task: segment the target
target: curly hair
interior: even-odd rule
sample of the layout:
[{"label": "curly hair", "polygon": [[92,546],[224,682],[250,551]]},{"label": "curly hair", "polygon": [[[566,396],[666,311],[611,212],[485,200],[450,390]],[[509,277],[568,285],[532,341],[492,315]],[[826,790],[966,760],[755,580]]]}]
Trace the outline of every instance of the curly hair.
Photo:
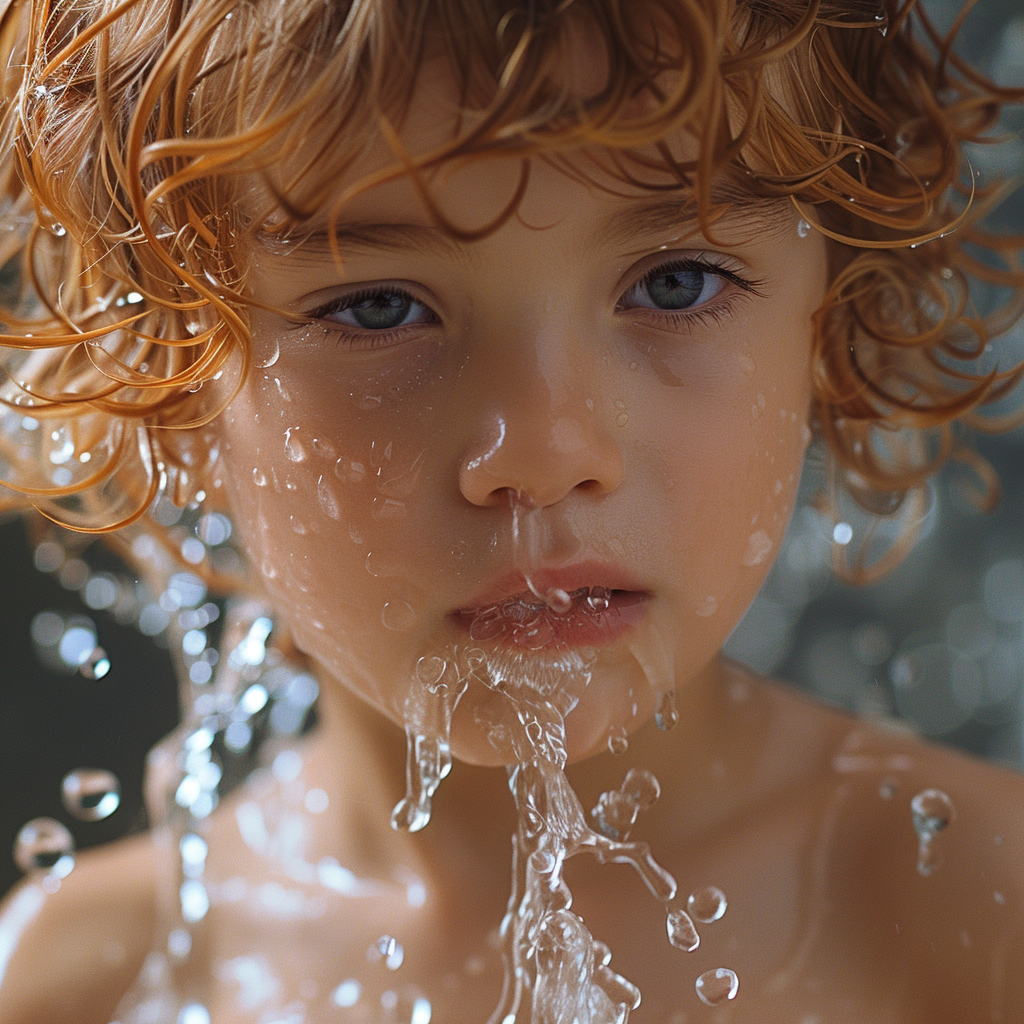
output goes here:
[{"label": "curly hair", "polygon": [[[495,231],[518,207],[533,159],[546,160],[578,176],[686,197],[712,237],[723,183],[757,200],[788,199],[830,241],[831,283],[814,321],[813,418],[849,491],[866,507],[889,511],[952,456],[971,459],[954,426],[1002,426],[979,412],[1018,382],[1020,367],[1000,367],[989,342],[1018,318],[1024,293],[1019,239],[986,232],[981,221],[1005,192],[999,184],[979,183],[965,156],[965,144],[989,141],[1004,104],[1024,100],[1024,90],[999,88],[962,63],[951,48],[958,26],[942,37],[913,0],[333,0],[12,0],[0,22],[3,203],[8,231],[0,243],[5,271],[0,400],[11,410],[0,433],[6,486],[50,517],[80,531],[111,531],[140,517],[161,489],[182,503],[205,481],[218,456],[202,429],[229,401],[253,362],[243,237],[300,239],[315,215],[335,224],[349,198],[383,181],[411,175],[434,222],[463,239]],[[521,188],[498,218],[472,233],[448,221],[431,201],[430,174],[445,166],[510,156],[522,162]],[[424,61],[440,59],[452,70],[463,115],[454,136],[437,149],[410,154],[397,142]],[[598,91],[582,97],[567,79],[575,33],[583,25],[605,55],[606,72]],[[972,277],[1004,289],[1009,300],[987,318],[975,312],[968,289]],[[384,140],[394,162],[338,191],[361,157]],[[697,141],[695,158],[680,161],[665,140],[682,131]],[[976,458],[991,495],[995,484]]]}]

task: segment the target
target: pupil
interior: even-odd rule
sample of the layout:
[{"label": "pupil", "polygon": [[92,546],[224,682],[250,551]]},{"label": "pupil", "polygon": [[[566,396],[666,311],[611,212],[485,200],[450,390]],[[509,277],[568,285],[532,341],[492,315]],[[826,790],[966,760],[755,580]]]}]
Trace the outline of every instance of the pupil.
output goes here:
[{"label": "pupil", "polygon": [[668,273],[662,273],[649,279],[647,285],[648,293],[655,304],[661,309],[684,309],[692,305],[700,295],[704,284],[704,274],[701,270],[685,269]]},{"label": "pupil", "polygon": [[396,293],[381,293],[372,296],[350,307],[356,321],[361,327],[372,330],[390,329],[400,326],[408,316],[412,301],[406,296]]}]

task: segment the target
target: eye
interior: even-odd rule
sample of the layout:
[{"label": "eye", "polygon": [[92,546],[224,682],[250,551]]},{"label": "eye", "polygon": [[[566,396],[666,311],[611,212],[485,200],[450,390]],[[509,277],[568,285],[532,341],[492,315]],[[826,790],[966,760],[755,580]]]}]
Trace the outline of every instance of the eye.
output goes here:
[{"label": "eye", "polygon": [[340,297],[309,311],[306,315],[310,320],[318,320],[344,328],[374,332],[385,332],[408,326],[438,322],[435,314],[423,303],[415,299],[407,292],[399,288],[379,287]]},{"label": "eye", "polygon": [[718,296],[730,279],[744,288],[748,284],[731,272],[702,260],[685,259],[654,268],[629,289],[618,302],[618,309],[644,308],[674,312],[682,311],[701,306]]}]

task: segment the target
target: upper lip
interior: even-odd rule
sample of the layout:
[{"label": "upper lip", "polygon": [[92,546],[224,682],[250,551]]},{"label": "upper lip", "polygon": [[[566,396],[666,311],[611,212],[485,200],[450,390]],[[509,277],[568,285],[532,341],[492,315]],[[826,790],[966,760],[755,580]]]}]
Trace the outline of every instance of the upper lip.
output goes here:
[{"label": "upper lip", "polygon": [[[530,572],[530,579],[538,592],[545,594],[556,588],[569,593],[587,587],[602,587],[610,591],[618,590],[644,593],[645,589],[622,568],[611,563],[595,560],[591,560],[555,567],[540,568]],[[527,595],[534,600],[523,571],[513,569],[499,576],[475,594],[456,610],[461,613],[469,612],[503,602],[507,599],[521,595]]]}]

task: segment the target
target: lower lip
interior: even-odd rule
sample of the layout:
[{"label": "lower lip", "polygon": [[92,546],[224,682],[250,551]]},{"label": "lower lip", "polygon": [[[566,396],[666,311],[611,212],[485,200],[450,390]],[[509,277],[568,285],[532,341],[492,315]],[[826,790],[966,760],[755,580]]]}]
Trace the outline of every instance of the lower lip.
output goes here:
[{"label": "lower lip", "polygon": [[586,647],[601,647],[614,643],[633,628],[646,614],[649,597],[646,593],[633,591],[611,591],[606,610],[596,611],[577,601],[566,613],[559,613],[545,607],[539,608],[533,600],[520,602],[510,601],[494,606],[457,612],[452,616],[458,627],[479,643],[496,643],[532,651]]}]

